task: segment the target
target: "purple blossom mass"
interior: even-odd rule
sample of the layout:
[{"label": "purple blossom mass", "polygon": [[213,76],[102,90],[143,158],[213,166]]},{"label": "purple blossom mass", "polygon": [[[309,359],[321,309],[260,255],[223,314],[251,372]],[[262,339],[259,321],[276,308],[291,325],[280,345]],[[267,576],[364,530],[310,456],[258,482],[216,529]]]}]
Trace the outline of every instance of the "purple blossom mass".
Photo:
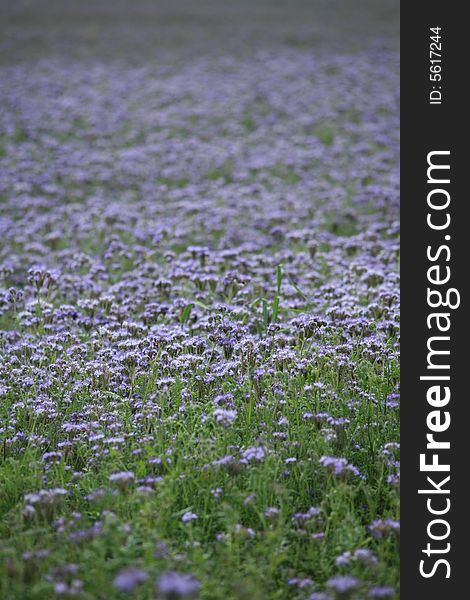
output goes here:
[{"label": "purple blossom mass", "polygon": [[157,584],[157,591],[165,598],[169,600],[175,600],[179,598],[184,598],[193,597],[200,587],[200,583],[193,577],[189,575],[176,572],[166,572],[159,577]]},{"label": "purple blossom mass", "polygon": [[318,600],[399,598],[399,439],[399,72],[397,0],[326,2],[318,0],[171,1],[45,0],[5,3],[0,26],[0,480],[3,513],[0,552],[0,597],[15,600],[30,598],[212,598],[216,600],[291,598]]},{"label": "purple blossom mass", "polygon": [[345,576],[337,576],[333,577],[327,582],[327,586],[337,594],[337,596],[343,598],[350,597],[353,590],[357,588],[359,584],[359,580],[352,576],[347,575]]},{"label": "purple blossom mass", "polygon": [[187,523],[192,521],[198,519],[198,515],[193,512],[189,511],[187,511],[182,515],[181,520],[183,523]]},{"label": "purple blossom mass", "polygon": [[123,593],[129,593],[133,592],[136,587],[141,584],[148,580],[148,574],[144,571],[140,569],[133,568],[131,569],[125,569],[119,572],[115,578],[113,582],[114,587],[119,591]]}]

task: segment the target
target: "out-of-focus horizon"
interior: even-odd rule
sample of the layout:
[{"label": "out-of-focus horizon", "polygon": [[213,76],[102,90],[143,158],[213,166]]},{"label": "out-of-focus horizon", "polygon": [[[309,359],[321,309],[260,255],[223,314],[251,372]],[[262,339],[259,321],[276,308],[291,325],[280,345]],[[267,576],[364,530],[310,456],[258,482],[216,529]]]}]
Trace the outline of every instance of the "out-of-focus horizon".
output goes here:
[{"label": "out-of-focus horizon", "polygon": [[221,0],[112,0],[35,0],[4,0],[0,8],[0,61],[9,63],[46,57],[69,58],[129,59],[134,60],[147,56],[172,53],[176,55],[226,51],[241,53],[280,45],[321,50],[351,51],[360,50],[372,44],[396,51],[399,41],[399,1],[395,0],[243,0],[232,2]]}]

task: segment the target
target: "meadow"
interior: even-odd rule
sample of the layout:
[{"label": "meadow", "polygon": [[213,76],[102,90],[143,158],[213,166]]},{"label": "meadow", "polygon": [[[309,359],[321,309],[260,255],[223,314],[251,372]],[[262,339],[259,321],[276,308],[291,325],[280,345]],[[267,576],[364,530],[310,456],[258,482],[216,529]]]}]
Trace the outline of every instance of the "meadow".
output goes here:
[{"label": "meadow", "polygon": [[399,91],[397,7],[395,1],[321,2],[215,2],[56,2],[4,3],[0,72],[0,594],[2,600],[84,599],[317,600],[363,600],[399,597]]}]

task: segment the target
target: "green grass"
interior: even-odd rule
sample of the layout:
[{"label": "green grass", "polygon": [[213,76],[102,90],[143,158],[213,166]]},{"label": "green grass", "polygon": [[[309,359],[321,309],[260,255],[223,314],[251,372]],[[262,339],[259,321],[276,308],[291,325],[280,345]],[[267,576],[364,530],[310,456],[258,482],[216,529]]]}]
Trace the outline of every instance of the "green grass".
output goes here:
[{"label": "green grass", "polygon": [[[350,374],[339,371],[332,361],[312,359],[303,373],[293,377],[286,375],[287,365],[278,365],[278,373],[261,381],[250,375],[249,359],[244,386],[227,376],[223,383],[224,392],[233,394],[238,416],[233,426],[225,429],[209,418],[202,419],[215,386],[201,383],[204,368],[185,384],[193,399],[183,418],[174,418],[182,404],[182,383],[178,380],[159,396],[160,418],[131,419],[129,402],[115,394],[106,395],[103,387],[100,404],[93,401],[83,392],[64,408],[62,419],[88,405],[94,415],[118,414],[125,442],[85,470],[64,503],[45,516],[36,515],[31,522],[22,516],[23,494],[43,487],[41,461],[42,449],[29,446],[21,456],[4,446],[0,474],[3,549],[7,557],[1,571],[1,598],[43,599],[50,589],[41,576],[58,564],[77,563],[86,590],[97,590],[98,596],[87,593],[82,597],[117,597],[109,585],[117,569],[135,563],[157,574],[162,567],[186,570],[208,582],[200,598],[277,598],[296,597],[286,583],[290,576],[303,574],[321,584],[332,574],[335,558],[344,551],[367,547],[373,550],[382,561],[371,571],[357,564],[352,572],[378,583],[394,585],[397,579],[397,539],[372,540],[366,526],[380,516],[398,517],[398,493],[385,482],[384,460],[379,449],[398,436],[398,415],[384,406],[385,397],[395,389],[399,369],[393,363],[384,368],[357,360],[357,386],[372,393],[377,402],[362,401],[351,409]],[[73,443],[73,449],[47,472],[48,488],[61,487],[71,483],[73,471],[94,463],[89,445]],[[152,494],[138,493],[134,485],[113,495],[108,479],[111,472],[132,469],[138,478],[153,473],[164,477]],[[304,412],[321,410],[349,418],[348,435],[328,441],[315,424],[301,417]],[[17,413],[18,429],[46,436],[52,448],[62,435],[58,421],[47,421],[25,408]],[[230,452],[230,447],[260,446],[272,450],[261,464],[204,467]],[[322,455],[346,456],[368,479],[360,483],[356,478],[336,479],[317,463]],[[102,510],[113,512],[104,521],[101,535],[79,542],[67,540],[67,532],[103,521]],[[160,374],[156,359],[153,377],[135,380],[134,391],[145,401],[155,390],[155,382]],[[313,505],[322,509],[318,520],[299,527],[292,518],[294,511],[305,511]],[[321,380],[336,396],[335,401],[320,400],[318,392],[305,392],[305,386]],[[79,524],[65,526],[65,532],[56,531],[52,523],[62,515],[69,515],[75,510],[82,514]],[[288,417],[287,444],[275,440],[279,413]],[[23,560],[21,554],[46,548],[51,552],[46,558]],[[158,542],[166,542],[170,558],[154,558]],[[105,496],[89,503],[84,496],[103,486]],[[136,598],[153,598],[150,583],[135,593]],[[187,511],[194,511],[200,518],[185,525],[180,518]],[[154,470],[146,461],[153,456],[162,456],[164,464]],[[271,520],[263,512],[270,505],[279,509],[279,514]],[[297,459],[285,477],[285,460],[292,455]],[[215,499],[210,490],[219,487],[223,490],[221,497]],[[7,417],[10,400],[2,403],[3,417]],[[225,540],[214,543],[217,534],[224,532]],[[52,389],[51,396],[60,397],[62,390]],[[320,540],[310,537],[319,532],[326,534]],[[153,435],[153,442],[145,443],[145,435]],[[171,464],[164,463],[171,447]],[[254,493],[254,499],[247,504],[245,499]],[[254,538],[246,531],[253,528]]]}]

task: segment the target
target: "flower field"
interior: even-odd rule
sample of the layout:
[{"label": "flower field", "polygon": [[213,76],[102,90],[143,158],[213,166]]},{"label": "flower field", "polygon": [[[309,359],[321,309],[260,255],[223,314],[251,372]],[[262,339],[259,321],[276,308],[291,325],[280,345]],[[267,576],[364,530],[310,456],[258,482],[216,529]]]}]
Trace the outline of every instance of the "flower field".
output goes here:
[{"label": "flower field", "polygon": [[[399,563],[399,93],[398,52],[393,37],[375,37],[357,17],[332,40],[320,28],[310,35],[306,24],[314,13],[312,5],[263,18],[242,1],[238,11],[249,14],[227,38],[219,21],[193,17],[194,30],[172,13],[153,28],[144,21],[121,18],[95,31],[80,13],[50,31],[39,17],[14,12],[3,44],[10,56],[0,62],[0,582],[0,598],[7,600],[79,599],[323,600],[398,599]],[[384,15],[366,16],[374,26]]]}]

